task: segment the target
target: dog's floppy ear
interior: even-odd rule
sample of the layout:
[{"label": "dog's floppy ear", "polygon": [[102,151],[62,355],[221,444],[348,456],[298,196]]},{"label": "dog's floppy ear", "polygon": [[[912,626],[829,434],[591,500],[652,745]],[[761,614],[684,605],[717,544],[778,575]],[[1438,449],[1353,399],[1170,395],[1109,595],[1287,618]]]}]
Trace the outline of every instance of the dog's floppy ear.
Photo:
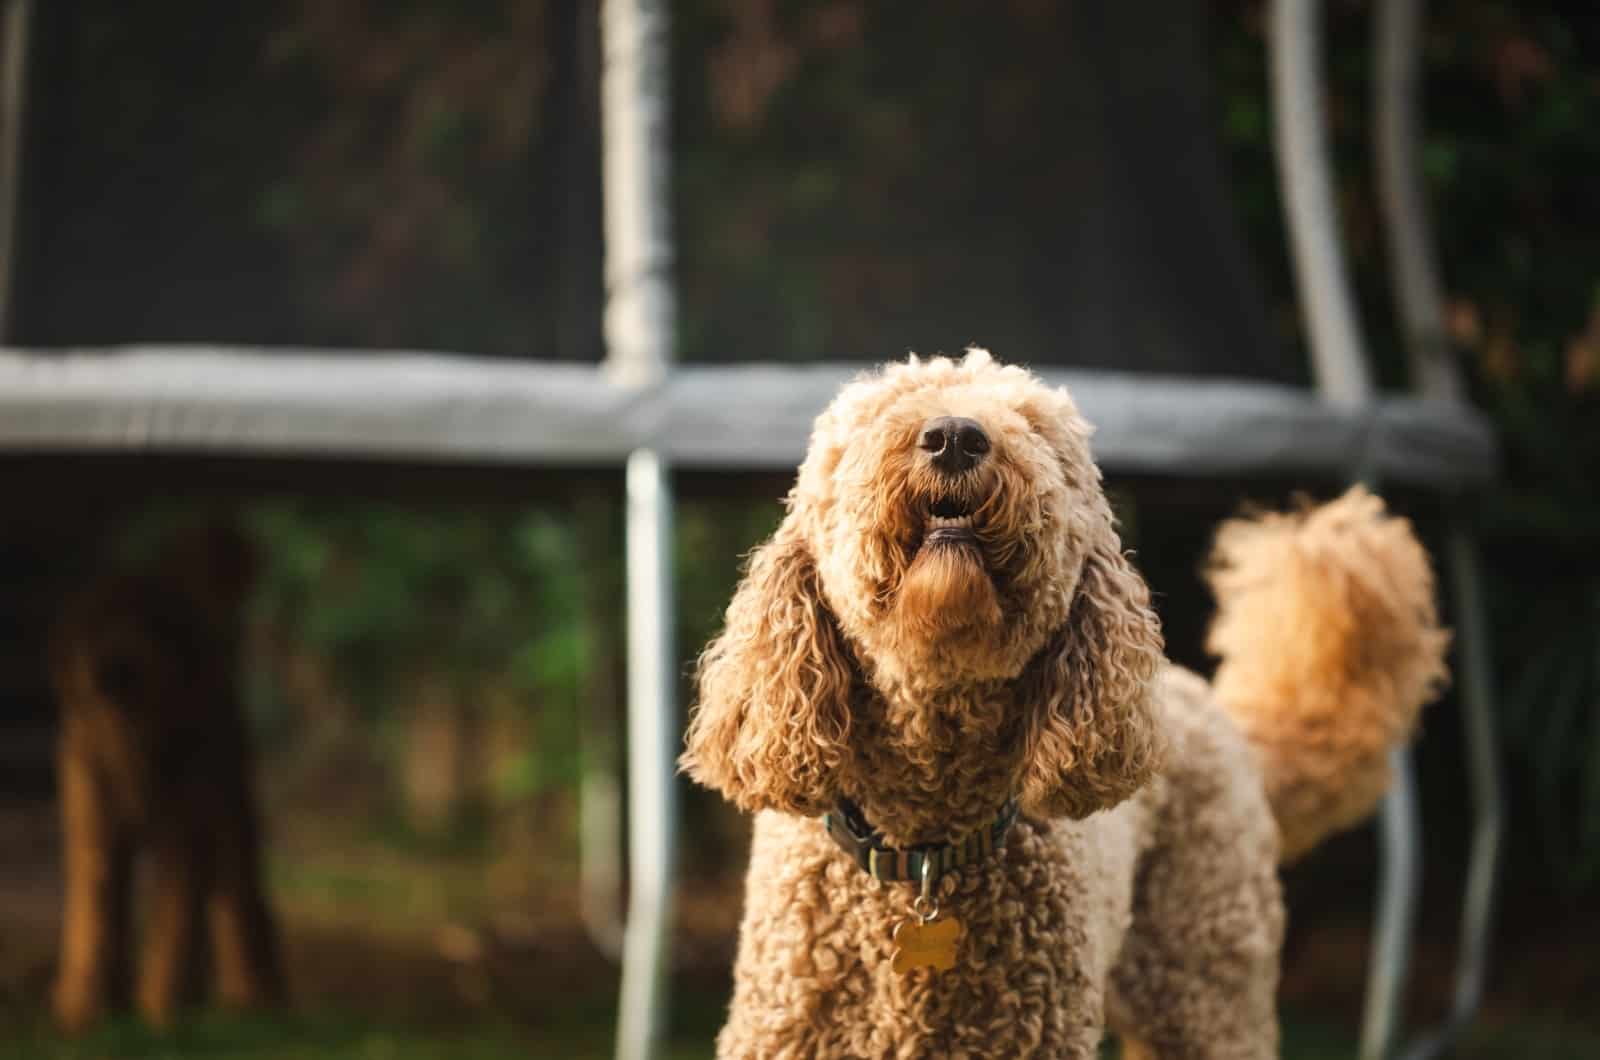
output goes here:
[{"label": "dog's floppy ear", "polygon": [[1023,672],[1020,701],[1027,713],[1027,762],[1021,804],[1031,814],[1080,818],[1118,803],[1138,789],[1160,765],[1166,741],[1153,713],[1152,685],[1163,651],[1159,622],[1149,604],[1148,587],[1123,555],[1107,512],[1104,531],[1086,557],[1066,621]]},{"label": "dog's floppy ear", "polygon": [[726,613],[725,629],[701,656],[698,669],[698,702],[691,715],[681,764],[693,779],[718,790],[745,811],[776,809],[800,815],[815,815],[831,807],[837,776],[847,749],[853,669],[843,639],[821,596],[815,564],[791,516],[770,541],[756,551]]}]

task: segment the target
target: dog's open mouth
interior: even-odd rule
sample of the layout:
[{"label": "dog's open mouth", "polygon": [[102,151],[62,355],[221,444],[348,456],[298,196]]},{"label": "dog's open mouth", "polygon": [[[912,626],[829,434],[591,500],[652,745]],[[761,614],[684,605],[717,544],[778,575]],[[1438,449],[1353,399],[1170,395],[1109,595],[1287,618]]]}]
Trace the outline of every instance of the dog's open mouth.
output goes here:
[{"label": "dog's open mouth", "polygon": [[923,539],[923,545],[942,545],[975,544],[977,539],[973,526],[973,514],[971,506],[965,501],[953,496],[943,496],[935,499],[929,507]]}]

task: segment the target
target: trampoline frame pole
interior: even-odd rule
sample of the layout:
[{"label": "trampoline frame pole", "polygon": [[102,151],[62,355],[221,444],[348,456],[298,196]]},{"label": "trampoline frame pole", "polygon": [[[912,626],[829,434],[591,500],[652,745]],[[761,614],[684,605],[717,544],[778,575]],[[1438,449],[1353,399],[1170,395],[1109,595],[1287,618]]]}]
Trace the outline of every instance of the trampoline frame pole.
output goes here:
[{"label": "trampoline frame pole", "polygon": [[[1465,391],[1445,324],[1444,298],[1418,156],[1422,122],[1419,86],[1419,61],[1424,0],[1387,0],[1374,6],[1373,29],[1377,71],[1373,91],[1375,178],[1383,211],[1393,294],[1403,327],[1414,387],[1424,396],[1447,402],[1461,402]],[[1465,723],[1463,742],[1475,820],[1464,889],[1452,1011],[1440,1027],[1421,1036],[1404,1054],[1408,1060],[1424,1060],[1447,1051],[1471,1022],[1481,1002],[1488,963],[1505,811],[1498,736],[1494,721],[1494,691],[1489,630],[1476,540],[1457,512],[1450,520],[1446,557],[1450,572],[1455,615],[1459,697]]]},{"label": "trampoline frame pole", "polygon": [[666,464],[651,450],[638,450],[627,463],[627,517],[629,720],[628,746],[630,871],[632,884],[625,928],[617,1048],[617,1060],[639,1060],[658,1055],[666,1034],[667,972],[676,822],[674,767],[678,739],[673,702],[675,663],[671,569],[673,500]]},{"label": "trampoline frame pole", "polygon": [[1465,721],[1464,745],[1475,820],[1461,914],[1460,943],[1451,1013],[1440,1027],[1421,1036],[1404,1054],[1406,1060],[1423,1060],[1446,1053],[1471,1023],[1481,1003],[1489,960],[1505,809],[1493,705],[1493,684],[1487,615],[1482,593],[1480,561],[1474,537],[1458,518],[1449,529],[1448,551],[1456,613],[1460,697]]},{"label": "trampoline frame pole", "polygon": [[17,234],[26,114],[30,40],[33,0],[5,0],[0,17],[1,51],[0,88],[0,342],[14,342],[14,297],[18,242]]},{"label": "trampoline frame pole", "polygon": [[1460,402],[1463,390],[1444,324],[1444,296],[1432,247],[1431,227],[1417,155],[1422,132],[1418,88],[1423,3],[1419,0],[1387,0],[1373,6],[1375,67],[1372,101],[1374,181],[1385,222],[1384,230],[1391,285],[1404,339],[1413,388],[1429,398]]},{"label": "trampoline frame pole", "polygon": [[[1359,321],[1345,263],[1325,129],[1319,2],[1315,0],[1275,0],[1271,9],[1270,48],[1275,152],[1298,292],[1309,335],[1317,391],[1332,400],[1353,405],[1372,404],[1375,394],[1362,344]],[[1398,748],[1391,758],[1393,781],[1380,813],[1380,873],[1362,1039],[1362,1060],[1376,1060],[1386,1055],[1398,1032],[1420,883],[1420,818],[1409,751]]]},{"label": "trampoline frame pole", "polygon": [[1274,0],[1270,26],[1271,90],[1275,154],[1298,295],[1307,326],[1315,386],[1320,394],[1344,404],[1369,404],[1375,395],[1361,339],[1360,323],[1348,277],[1332,183],[1332,168],[1323,119],[1325,108],[1318,0]]},{"label": "trampoline frame pole", "polygon": [[[646,1060],[659,1054],[666,1034],[666,989],[676,834],[675,764],[679,735],[675,705],[677,658],[674,644],[672,494],[668,464],[659,452],[643,448],[629,455],[626,472],[627,635],[629,901],[625,925],[616,1054],[619,1060]],[[621,385],[644,389],[663,385],[670,374],[676,330],[676,303],[671,278],[668,7],[662,0],[603,0],[601,10],[601,88],[606,300],[604,318],[608,374]]]},{"label": "trampoline frame pole", "polygon": [[1364,1060],[1379,1060],[1390,1055],[1399,1036],[1420,886],[1420,818],[1410,746],[1399,746],[1390,753],[1391,786],[1381,806],[1378,825],[1381,860],[1377,908],[1364,1007],[1359,1056]]}]

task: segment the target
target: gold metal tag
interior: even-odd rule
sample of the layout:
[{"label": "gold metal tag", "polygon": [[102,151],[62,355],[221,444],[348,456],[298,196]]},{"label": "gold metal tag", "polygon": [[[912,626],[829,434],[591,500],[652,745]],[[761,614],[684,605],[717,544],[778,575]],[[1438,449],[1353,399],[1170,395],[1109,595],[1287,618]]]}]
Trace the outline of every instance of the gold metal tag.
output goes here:
[{"label": "gold metal tag", "polygon": [[903,920],[894,930],[893,938],[896,948],[892,958],[892,967],[895,972],[903,974],[919,967],[930,967],[938,971],[952,970],[956,962],[957,950],[963,934],[963,924],[957,916],[931,920]]}]

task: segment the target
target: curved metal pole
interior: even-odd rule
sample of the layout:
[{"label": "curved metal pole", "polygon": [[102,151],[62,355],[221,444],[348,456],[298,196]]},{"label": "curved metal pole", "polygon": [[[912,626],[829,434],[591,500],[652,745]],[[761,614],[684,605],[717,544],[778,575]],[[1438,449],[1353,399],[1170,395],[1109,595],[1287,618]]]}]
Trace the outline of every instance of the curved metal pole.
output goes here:
[{"label": "curved metal pole", "polygon": [[[1404,331],[1414,388],[1441,401],[1461,401],[1464,391],[1445,325],[1444,301],[1417,154],[1421,130],[1418,78],[1423,0],[1386,0],[1374,9],[1377,70],[1374,92],[1376,178],[1386,229],[1391,280]],[[1405,1054],[1408,1060],[1424,1060],[1447,1050],[1471,1022],[1481,1001],[1488,960],[1505,808],[1494,717],[1489,635],[1476,542],[1460,518],[1452,519],[1447,546],[1457,614],[1458,684],[1465,723],[1464,746],[1475,821],[1461,916],[1460,945],[1452,1010],[1442,1027],[1422,1037]]]},{"label": "curved metal pole", "polygon": [[1420,814],[1417,807],[1416,783],[1409,747],[1398,747],[1391,752],[1392,785],[1384,800],[1378,822],[1382,870],[1380,874],[1377,917],[1371,952],[1359,1056],[1366,1060],[1379,1060],[1390,1055],[1399,1035],[1420,883]]},{"label": "curved metal pole", "polygon": [[1423,1060],[1446,1053],[1471,1023],[1481,1002],[1489,958],[1505,808],[1493,711],[1493,685],[1486,614],[1476,542],[1460,520],[1451,525],[1448,547],[1457,612],[1457,639],[1461,669],[1458,679],[1466,727],[1464,739],[1474,810],[1475,824],[1461,915],[1461,938],[1451,1014],[1441,1027],[1423,1036],[1404,1055],[1407,1060]]},{"label": "curved metal pole", "polygon": [[1324,106],[1318,0],[1276,0],[1272,9],[1270,40],[1275,153],[1299,299],[1307,321],[1312,366],[1318,391],[1336,401],[1362,404],[1372,399],[1373,387],[1363,351],[1359,321],[1344,259],[1323,118]]},{"label": "curved metal pole", "polygon": [[1380,205],[1386,216],[1386,244],[1390,275],[1406,344],[1414,388],[1428,396],[1452,401],[1461,399],[1462,387],[1445,328],[1444,296],[1433,252],[1431,226],[1417,156],[1421,132],[1417,88],[1423,0],[1387,0],[1373,7],[1376,65],[1373,94],[1375,179]]},{"label": "curved metal pole", "polygon": [[[672,617],[672,494],[667,465],[656,452],[641,449],[630,456],[627,467],[628,727],[630,897],[623,942],[623,967],[616,1055],[621,1060],[645,1060],[660,1053],[665,1034],[668,937],[672,907],[676,817],[674,767],[680,736],[674,704],[677,670]],[[668,10],[663,0],[603,0],[601,11],[603,175],[604,197],[607,371],[623,385],[660,386],[670,369],[676,330],[676,307],[672,281],[668,130]]]},{"label": "curved metal pole", "polygon": [[[1357,311],[1344,259],[1323,118],[1324,102],[1318,3],[1314,0],[1275,0],[1270,34],[1275,151],[1299,297],[1307,322],[1313,370],[1319,393],[1333,400],[1351,404],[1371,403],[1375,392],[1363,348]],[[1410,754],[1399,748],[1392,758],[1393,781],[1379,820],[1382,857],[1362,1041],[1362,1060],[1376,1060],[1386,1054],[1398,1031],[1420,882],[1420,821]]]},{"label": "curved metal pole", "polygon": [[6,0],[0,19],[0,62],[4,63],[0,71],[0,342],[13,342],[15,275],[17,251],[17,222],[19,214],[30,31],[33,0]]}]

